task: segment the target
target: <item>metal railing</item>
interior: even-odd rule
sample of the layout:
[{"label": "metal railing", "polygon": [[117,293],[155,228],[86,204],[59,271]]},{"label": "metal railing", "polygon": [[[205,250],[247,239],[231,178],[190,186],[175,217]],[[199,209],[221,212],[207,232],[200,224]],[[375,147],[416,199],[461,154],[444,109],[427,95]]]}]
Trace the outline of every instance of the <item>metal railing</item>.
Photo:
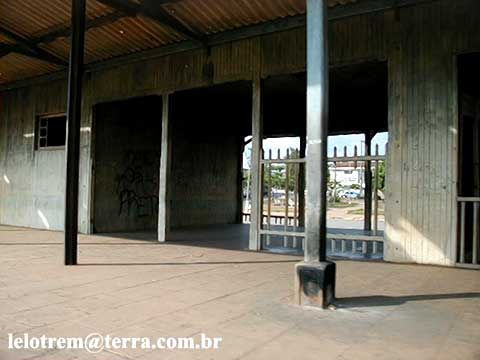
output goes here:
[{"label": "metal railing", "polygon": [[373,235],[375,236],[379,234],[379,195],[379,174],[380,164],[386,162],[386,155],[388,144],[385,145],[385,154],[380,154],[379,146],[377,143],[374,154],[368,155],[358,155],[358,150],[357,146],[354,146],[353,151],[353,156],[349,156],[346,145],[343,149],[343,155],[338,155],[338,151],[337,147],[334,147],[334,152],[333,157],[328,157],[328,162],[333,165],[333,169],[337,169],[338,163],[353,163],[355,169],[358,167],[359,163],[363,164],[363,168],[365,169],[369,168],[373,174],[372,184],[373,202]]},{"label": "metal railing", "polygon": [[[261,206],[262,219],[258,225],[258,231],[263,249],[271,250],[303,252],[304,248],[305,228],[305,153],[300,150],[291,149],[282,155],[279,150],[273,153],[270,149],[268,153],[262,152],[261,163],[261,189],[258,201]],[[369,189],[372,193],[371,199],[372,203],[371,212],[364,211],[363,216],[371,217],[371,230],[361,230],[354,227],[350,229],[338,228],[329,228],[327,234],[328,243],[327,249],[330,256],[351,256],[356,254],[365,257],[381,258],[383,254],[383,232],[379,227],[379,191],[380,187],[379,178],[380,164],[386,160],[386,153],[381,155],[377,144],[373,153],[364,148],[367,155],[359,154],[357,146],[353,147],[351,155],[347,153],[347,146],[343,150],[343,154],[339,155],[337,148],[333,149],[333,156],[328,158],[331,181],[335,185],[329,196],[337,203],[337,190],[343,191],[343,187],[336,177],[337,171],[342,171],[345,166],[355,173],[355,178],[361,179],[357,192],[359,197],[363,189],[363,185],[369,180]],[[251,218],[248,207],[244,210],[243,219],[244,223],[250,223]],[[366,174],[368,168],[369,179]],[[248,189],[247,191],[247,205],[248,203]]]},{"label": "metal railing", "polygon": [[[290,243],[292,248],[298,248],[298,239],[302,242],[301,247],[303,250],[303,237],[305,236],[303,222],[301,218],[302,210],[305,206],[301,204],[304,190],[302,176],[304,177],[304,168],[306,159],[300,157],[300,154],[294,154],[287,148],[285,159],[281,157],[280,149],[275,159],[270,149],[267,160],[264,153],[261,160],[263,177],[262,182],[262,192],[266,188],[267,196],[267,201],[266,210],[262,200],[262,214],[268,213],[262,216],[262,221],[260,225],[259,232],[260,236],[265,238],[265,247],[271,246],[271,241],[272,237],[283,237],[283,248],[289,248]],[[284,182],[283,207],[284,214],[281,216],[272,214],[272,204],[274,201],[274,187],[272,173],[274,166],[282,166]],[[290,216],[290,202],[293,202],[293,216]]]},{"label": "metal railing", "polygon": [[458,200],[460,216],[459,219],[459,256],[458,260],[460,265],[468,265],[479,266],[480,234],[480,197],[459,197]]},{"label": "metal railing", "polygon": [[[367,254],[369,247],[371,255],[381,255],[382,252],[379,250],[383,248],[384,239],[382,234],[375,235],[371,234],[370,235],[340,232],[327,232],[327,238],[329,241],[329,252],[334,255],[340,256],[348,254]],[[291,231],[286,232],[281,230],[262,230],[262,234],[272,236],[292,236],[300,238],[301,244],[300,248],[303,250],[304,246],[303,242],[304,232],[300,231],[295,232]],[[284,226],[286,218],[284,216],[270,215],[270,225]],[[251,217],[250,213],[243,213],[243,223],[250,223]],[[294,226],[296,220],[294,216],[289,216],[287,222],[288,226]],[[269,217],[263,214],[262,225],[268,225]]]}]

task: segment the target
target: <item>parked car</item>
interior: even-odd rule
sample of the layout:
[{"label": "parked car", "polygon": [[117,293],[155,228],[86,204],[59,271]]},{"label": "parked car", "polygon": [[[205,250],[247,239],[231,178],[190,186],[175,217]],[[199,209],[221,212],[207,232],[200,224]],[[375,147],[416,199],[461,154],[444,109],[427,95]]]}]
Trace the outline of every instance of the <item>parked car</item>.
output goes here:
[{"label": "parked car", "polygon": [[360,193],[358,191],[352,190],[347,190],[343,192],[341,196],[348,199],[356,199],[358,198]]}]

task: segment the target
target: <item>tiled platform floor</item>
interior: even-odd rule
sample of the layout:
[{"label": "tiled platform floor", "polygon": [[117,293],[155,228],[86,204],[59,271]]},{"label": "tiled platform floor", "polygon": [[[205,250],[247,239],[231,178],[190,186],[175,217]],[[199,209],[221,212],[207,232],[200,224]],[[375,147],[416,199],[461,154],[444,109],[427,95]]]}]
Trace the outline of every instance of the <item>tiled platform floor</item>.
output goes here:
[{"label": "tiled platform floor", "polygon": [[[421,266],[342,261],[338,261],[337,292],[340,308],[336,311],[322,311],[299,308],[291,305],[293,285],[293,267],[299,257],[213,248],[214,243],[223,239],[211,239],[211,246],[185,242],[161,244],[152,241],[103,236],[80,236],[79,266],[63,267],[62,233],[0,227],[0,359],[62,359],[302,359],[480,359],[480,271]],[[119,350],[91,355],[82,350],[7,351],[7,333],[55,336],[82,336],[94,332],[124,336],[197,336],[201,333],[224,338],[218,351],[163,351]]]}]

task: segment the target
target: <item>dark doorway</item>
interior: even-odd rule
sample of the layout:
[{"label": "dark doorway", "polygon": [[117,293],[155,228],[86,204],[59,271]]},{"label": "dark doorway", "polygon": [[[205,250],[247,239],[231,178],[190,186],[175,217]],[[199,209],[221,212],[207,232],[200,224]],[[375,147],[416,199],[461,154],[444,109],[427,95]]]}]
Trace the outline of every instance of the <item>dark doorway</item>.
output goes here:
[{"label": "dark doorway", "polygon": [[172,157],[172,178],[170,222],[172,229],[197,228],[203,226],[220,226],[242,224],[242,156],[245,136],[251,133],[251,108],[252,86],[250,82],[236,82],[212,87],[181,91],[172,95],[171,104],[172,144],[174,151]]},{"label": "dark doorway", "polygon": [[158,217],[159,167],[160,163],[162,110],[162,99],[157,95],[129,100],[100,104],[95,107],[94,140],[94,193],[93,232],[98,233],[152,231],[157,231]]},{"label": "dark doorway", "polygon": [[476,264],[480,256],[480,164],[480,53],[462,55],[458,56],[458,96],[459,110],[458,185],[459,204],[458,215],[458,252],[459,256],[458,261],[461,263]]},{"label": "dark doorway", "polygon": [[480,152],[479,140],[480,138],[480,128],[479,124],[480,118],[480,53],[459,56],[458,61],[459,83],[459,122],[460,134],[459,138],[460,142],[459,195],[467,197],[480,196],[480,168],[479,164]]}]

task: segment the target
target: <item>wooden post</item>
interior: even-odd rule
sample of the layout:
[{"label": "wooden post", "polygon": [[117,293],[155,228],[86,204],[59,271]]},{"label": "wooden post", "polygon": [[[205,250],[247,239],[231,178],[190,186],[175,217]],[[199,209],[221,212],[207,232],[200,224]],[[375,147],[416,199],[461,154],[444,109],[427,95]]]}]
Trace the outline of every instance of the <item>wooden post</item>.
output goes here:
[{"label": "wooden post", "polygon": [[328,35],[327,0],[307,0],[307,144],[306,175],[307,201],[304,262],[297,264],[295,268],[295,302],[299,305],[311,305],[325,308],[333,304],[335,297],[335,286],[336,268],[334,263],[326,261],[327,234],[326,229],[327,193],[327,161],[328,113],[329,72],[328,51]]},{"label": "wooden post", "polygon": [[[372,178],[371,161],[365,161],[365,182],[364,205],[364,231],[371,231],[372,227],[371,223],[372,215]],[[371,143],[373,135],[370,131],[365,134],[365,156],[371,156]]]},{"label": "wooden post", "polygon": [[[375,169],[374,187],[373,194],[374,211],[373,228],[373,234],[376,236],[378,233],[378,220],[379,210],[378,198],[379,176],[379,162],[380,161],[376,160],[374,169]],[[376,154],[378,157],[378,151],[377,149]],[[378,150],[378,146],[377,144],[377,148]]]},{"label": "wooden post", "polygon": [[244,145],[244,138],[240,136],[238,139],[238,154],[237,159],[238,157],[237,172],[238,170],[237,177],[237,209],[236,224],[243,224],[243,155],[245,146]]},{"label": "wooden post", "polygon": [[253,92],[252,100],[252,147],[251,170],[251,177],[252,181],[251,186],[251,218],[249,240],[249,250],[260,251],[261,245],[259,230],[262,223],[262,203],[263,195],[261,190],[262,168],[261,162],[262,150],[263,132],[261,100],[261,78],[258,76],[253,79],[253,84],[252,88]]},{"label": "wooden post", "polygon": [[172,133],[170,117],[170,95],[165,93],[162,97],[163,102],[162,113],[161,153],[160,165],[159,186],[158,239],[159,242],[166,242],[170,229],[170,209],[171,205],[170,192],[171,162],[172,152]]},{"label": "wooden post", "polygon": [[[266,229],[271,230],[271,219],[272,191],[272,164],[271,162],[268,166],[268,193],[267,214],[267,223],[268,225]],[[266,235],[266,245],[269,246],[271,240],[270,235]],[[272,149],[269,149],[269,157],[268,155],[269,160],[272,160]]]},{"label": "wooden post", "polygon": [[[284,224],[284,228],[285,234],[288,230],[289,224],[289,169],[290,171],[289,166],[288,161],[285,165],[285,184],[284,188],[285,194],[285,211]],[[288,247],[288,241],[289,237],[288,236],[284,236],[283,245],[284,249]],[[288,148],[286,154],[286,159],[289,160],[290,158],[290,153]]]},{"label": "wooden post", "polygon": [[[305,227],[305,167],[304,163],[299,165],[298,186],[298,192],[299,196],[298,200],[299,216],[299,227]],[[302,135],[300,138],[300,148],[299,155],[301,159],[305,158],[306,154],[306,136]]]},{"label": "wooden post", "polygon": [[72,0],[71,15],[71,40],[68,77],[67,131],[66,160],[65,214],[65,265],[77,265],[78,229],[78,205],[79,183],[80,139],[81,112],[84,62],[84,45],[85,17],[86,5],[85,0]]}]

